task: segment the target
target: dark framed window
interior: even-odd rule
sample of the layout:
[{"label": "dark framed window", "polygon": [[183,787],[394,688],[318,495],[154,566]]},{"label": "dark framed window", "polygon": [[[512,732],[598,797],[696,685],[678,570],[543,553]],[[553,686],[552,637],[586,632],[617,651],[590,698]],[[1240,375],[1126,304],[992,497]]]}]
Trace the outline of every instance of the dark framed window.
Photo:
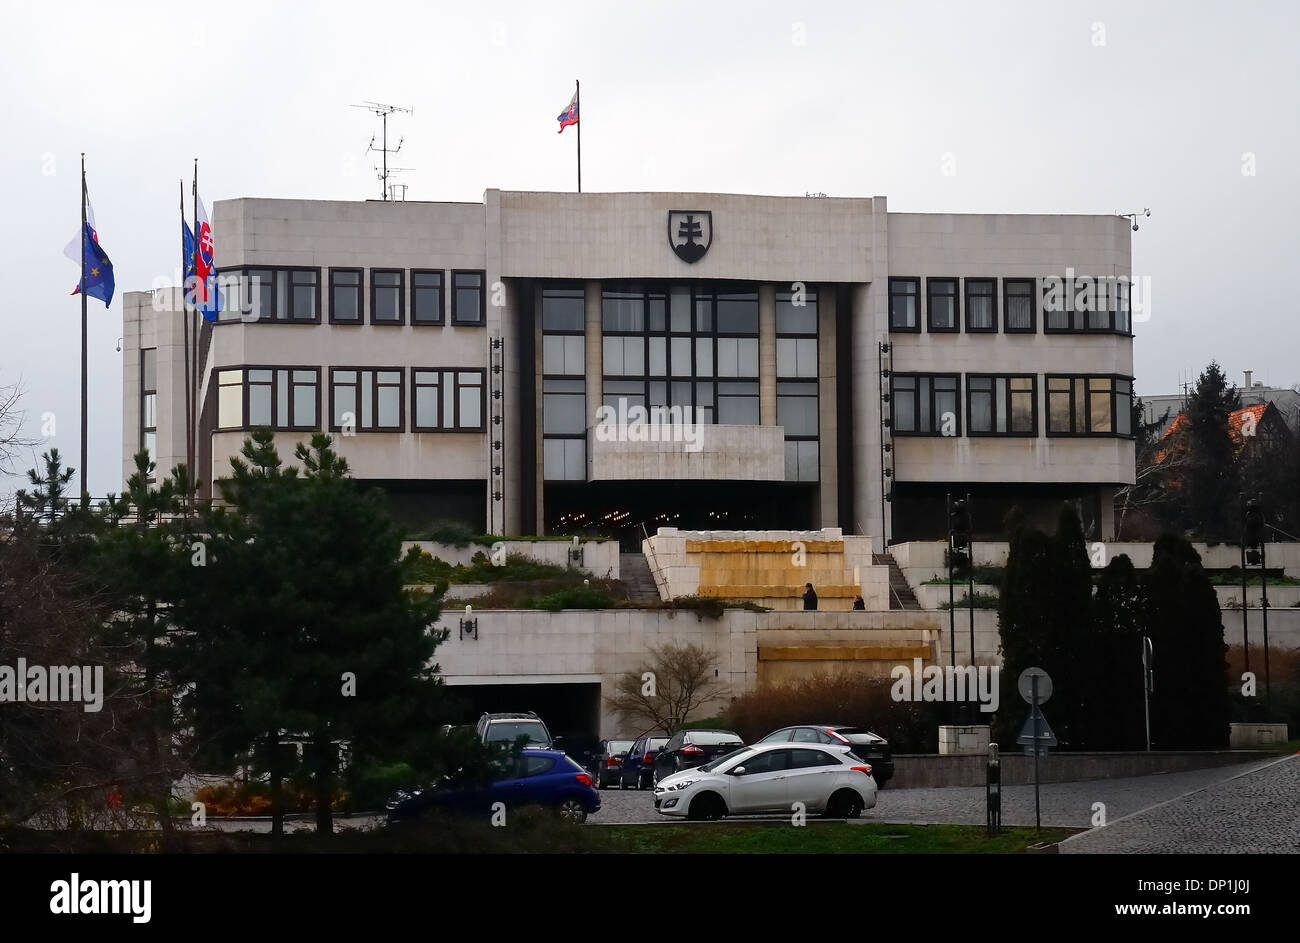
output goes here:
[{"label": "dark framed window", "polygon": [[257,322],[315,324],[321,321],[320,268],[299,267],[261,267],[235,270],[240,277],[237,292],[242,295],[241,304],[231,303],[235,300],[230,298],[224,308],[223,320],[231,320],[241,317],[241,307],[248,305],[250,318],[255,309]]},{"label": "dark framed window", "polygon": [[891,377],[891,429],[897,435],[934,436],[961,436],[961,406],[959,388],[959,376],[955,374],[905,374],[893,373]]},{"label": "dark framed window", "polygon": [[218,429],[245,429],[264,426],[280,431],[314,431],[319,429],[319,368],[296,366],[262,366],[258,365],[217,370]]},{"label": "dark framed window", "polygon": [[452,324],[457,325],[481,325],[485,324],[486,300],[485,271],[452,271]]},{"label": "dark framed window", "polygon": [[418,432],[481,432],[485,430],[485,369],[437,368],[412,368],[412,399],[411,404],[412,430]]},{"label": "dark framed window", "polygon": [[411,270],[411,323],[415,325],[445,325],[445,312],[443,282],[443,272],[436,270]]},{"label": "dark framed window", "polygon": [[1003,280],[1004,333],[1037,333],[1036,279],[1008,278]]},{"label": "dark framed window", "polygon": [[543,378],[543,479],[586,481],[586,432],[587,422],[585,384],[583,379]]},{"label": "dark framed window", "polygon": [[1131,334],[1131,320],[1129,308],[1129,282],[1112,276],[1092,277],[1085,276],[1053,277],[1044,279],[1043,295],[1044,333],[1108,333]]},{"label": "dark framed window", "polygon": [[631,406],[680,408],[680,414],[654,420],[758,424],[758,292],[752,289],[678,286],[646,289],[640,286],[610,283],[602,291],[602,372],[605,379],[604,404],[618,409],[620,400]]},{"label": "dark framed window", "polygon": [[965,328],[967,333],[997,333],[998,327],[997,294],[996,290],[997,280],[993,278],[967,278],[965,282]]},{"label": "dark framed window", "polygon": [[928,277],[926,281],[927,301],[927,330],[931,333],[955,333],[960,331],[960,315],[957,279],[944,277],[940,278]]},{"label": "dark framed window", "polygon": [[888,282],[889,298],[889,324],[891,332],[920,332],[919,309],[920,279],[915,277],[891,277]]},{"label": "dark framed window", "polygon": [[140,354],[140,430],[139,447],[148,452],[151,460],[157,460],[156,442],[157,420],[157,381],[156,377],[157,349],[141,349]]},{"label": "dark framed window", "polygon": [[816,382],[796,382],[777,380],[777,424],[784,428],[786,457],[786,480],[815,481],[819,478],[818,438],[819,434],[818,386]]},{"label": "dark framed window", "polygon": [[375,325],[400,325],[405,323],[405,270],[372,269],[370,276],[371,281],[370,298],[370,324]]},{"label": "dark framed window", "polygon": [[336,324],[361,324],[363,319],[363,270],[354,268],[331,268],[329,272],[330,286],[330,298],[329,321]]},{"label": "dark framed window", "polygon": [[1036,377],[1032,375],[999,375],[967,374],[967,436],[1037,436],[1037,390]]},{"label": "dark framed window", "polygon": [[793,304],[794,295],[789,292],[778,292],[776,296],[776,333],[777,379],[815,379],[818,375],[818,312],[816,291],[804,291],[800,298],[801,304]]},{"label": "dark framed window", "polygon": [[404,432],[404,369],[397,367],[332,367],[330,371],[330,431],[383,432]]},{"label": "dark framed window", "polygon": [[1049,375],[1045,378],[1047,393],[1047,435],[1052,436],[1108,436],[1131,437],[1132,378],[1112,375],[1081,375],[1071,376]]}]

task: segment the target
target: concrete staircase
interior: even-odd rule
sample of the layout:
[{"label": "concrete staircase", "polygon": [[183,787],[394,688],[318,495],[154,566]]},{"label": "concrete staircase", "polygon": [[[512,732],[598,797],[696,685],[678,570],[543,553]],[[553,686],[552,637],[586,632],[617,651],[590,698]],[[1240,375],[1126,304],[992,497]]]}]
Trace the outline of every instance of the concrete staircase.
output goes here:
[{"label": "concrete staircase", "polygon": [[890,610],[922,610],[921,606],[904,575],[890,553],[873,554],[873,564],[889,566]]},{"label": "concrete staircase", "polygon": [[646,606],[658,604],[661,598],[644,553],[634,552],[619,554],[620,579],[629,594],[629,598],[635,605]]}]

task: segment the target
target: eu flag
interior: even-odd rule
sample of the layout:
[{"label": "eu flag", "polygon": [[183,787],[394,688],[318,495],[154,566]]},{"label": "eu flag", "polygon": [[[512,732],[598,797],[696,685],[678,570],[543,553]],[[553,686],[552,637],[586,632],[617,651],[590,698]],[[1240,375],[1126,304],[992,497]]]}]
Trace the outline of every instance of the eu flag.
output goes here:
[{"label": "eu flag", "polygon": [[101,300],[108,307],[111,302],[115,288],[115,282],[112,264],[106,253],[98,243],[94,228],[88,223],[85,230],[84,247],[85,284],[77,288],[84,291],[88,296]]}]

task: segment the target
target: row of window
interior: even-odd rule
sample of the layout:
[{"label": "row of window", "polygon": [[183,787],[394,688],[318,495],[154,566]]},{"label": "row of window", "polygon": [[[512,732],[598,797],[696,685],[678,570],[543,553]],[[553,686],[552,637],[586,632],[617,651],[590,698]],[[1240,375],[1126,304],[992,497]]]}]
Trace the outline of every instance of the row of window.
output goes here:
[{"label": "row of window", "polygon": [[[963,330],[968,333],[997,333],[1000,325],[1003,333],[1038,333],[1038,311],[1043,310],[1043,333],[1131,333],[1130,295],[1128,282],[1116,279],[1079,280],[1086,290],[1060,284],[1061,280],[1046,280],[1042,292],[1035,278],[1003,278],[999,312],[998,278],[970,278],[932,277],[924,279],[924,322],[928,333],[957,333]],[[890,277],[889,282],[889,322],[891,332],[922,332],[922,279],[915,277]]]},{"label": "row of window", "polygon": [[[367,292],[365,268],[329,268],[328,273],[328,320],[330,324],[415,325],[446,325],[449,304],[451,325],[482,326],[485,322],[486,304],[485,273],[480,270],[452,270],[449,283],[443,270],[370,268]],[[223,282],[224,291],[237,295],[226,299],[220,319],[237,320],[243,311],[252,311],[255,300],[258,320],[292,323],[321,323],[320,268],[293,267],[242,268],[231,273],[239,276],[232,285]],[[257,296],[245,300],[237,296],[242,291]]]},{"label": "row of window", "polygon": [[[1047,436],[1132,436],[1132,378],[1110,375],[1046,375]],[[965,434],[969,436],[1037,436],[1039,427],[1038,377],[1031,375],[1000,375],[966,374]],[[890,423],[893,434],[907,436],[959,436],[963,434],[963,407],[959,374],[892,373],[890,380]]]},{"label": "row of window", "polygon": [[[485,427],[485,370],[450,367],[410,367],[408,396],[408,368],[330,367],[329,372],[329,430],[336,432],[406,432],[462,432],[483,432]],[[287,431],[314,431],[320,429],[320,367],[245,366],[217,371],[217,426],[219,430],[244,429],[261,426]]]}]

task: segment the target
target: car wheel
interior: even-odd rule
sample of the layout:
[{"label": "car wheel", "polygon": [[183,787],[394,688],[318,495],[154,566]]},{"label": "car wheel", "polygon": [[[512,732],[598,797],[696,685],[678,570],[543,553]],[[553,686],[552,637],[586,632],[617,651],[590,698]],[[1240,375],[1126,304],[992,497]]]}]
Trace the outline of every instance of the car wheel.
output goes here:
[{"label": "car wheel", "polygon": [[717,820],[723,818],[727,813],[725,801],[715,793],[707,792],[696,796],[691,803],[688,810],[688,818],[692,820]]},{"label": "car wheel", "polygon": [[586,821],[587,813],[581,801],[575,798],[568,798],[561,801],[556,807],[556,813],[562,821],[573,824],[581,824]]},{"label": "car wheel", "polygon": [[827,803],[825,815],[829,818],[841,819],[857,818],[863,810],[864,802],[860,795],[854,790],[842,789],[831,796]]}]

